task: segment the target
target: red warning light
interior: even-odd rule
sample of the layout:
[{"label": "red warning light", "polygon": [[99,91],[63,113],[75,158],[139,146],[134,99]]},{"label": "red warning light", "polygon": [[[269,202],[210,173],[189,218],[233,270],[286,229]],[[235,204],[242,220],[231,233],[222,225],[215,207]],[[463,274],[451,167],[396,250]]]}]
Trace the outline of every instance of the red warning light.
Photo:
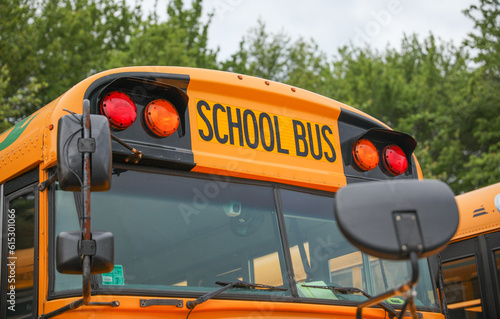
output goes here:
[{"label": "red warning light", "polygon": [[385,148],[383,154],[383,160],[385,168],[392,174],[396,176],[403,174],[407,170],[408,166],[408,161],[404,152],[399,146],[395,145],[390,145]]},{"label": "red warning light", "polygon": [[115,129],[121,130],[125,129],[129,127],[133,124],[136,119],[137,115],[137,109],[135,104],[130,97],[126,94],[122,92],[118,91],[112,91],[114,92],[107,93],[101,101],[100,106],[101,114],[105,115],[108,119],[111,127]]}]

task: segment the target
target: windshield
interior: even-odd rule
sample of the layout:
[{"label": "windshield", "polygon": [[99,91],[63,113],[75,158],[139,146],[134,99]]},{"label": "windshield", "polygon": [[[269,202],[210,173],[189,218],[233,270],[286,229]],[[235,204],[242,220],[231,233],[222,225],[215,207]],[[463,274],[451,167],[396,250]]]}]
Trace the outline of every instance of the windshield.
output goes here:
[{"label": "windshield", "polygon": [[[360,301],[367,300],[362,294],[350,294],[313,287],[348,287],[360,289],[373,296],[387,291],[409,280],[411,273],[411,265],[405,261],[394,261],[384,260],[362,253],[345,239],[341,233],[333,217],[334,198],[288,190],[281,190],[280,194],[285,218],[286,229],[294,272],[299,296],[305,297]],[[419,283],[417,287],[417,298],[415,302],[417,306],[436,306],[436,300],[430,278],[428,263],[425,259],[419,261],[420,271]],[[386,301],[393,305],[399,305],[403,303],[403,299],[396,297]]]},{"label": "windshield", "polygon": [[[334,196],[325,196],[286,189],[273,185],[230,182],[222,177],[207,179],[190,176],[166,175],[126,170],[114,170],[111,191],[92,193],[92,230],[109,231],[115,235],[115,267],[112,273],[92,276],[95,289],[121,291],[144,290],[173,295],[184,295],[209,292],[221,287],[215,283],[241,281],[284,288],[287,290],[231,288],[220,294],[247,294],[272,295],[287,298],[309,298],[335,300],[367,300],[360,294],[347,294],[309,286],[331,286],[356,287],[374,295],[395,287],[409,278],[409,265],[405,262],[384,261],[361,253],[347,242],[341,234],[334,219]],[[55,190],[55,232],[79,230],[78,213],[74,203],[78,198],[74,193]],[[433,290],[426,260],[421,260],[417,305],[436,307]],[[81,290],[81,276],[61,274],[54,270],[53,293],[75,289]],[[401,302],[396,298],[391,302],[396,305]]]}]

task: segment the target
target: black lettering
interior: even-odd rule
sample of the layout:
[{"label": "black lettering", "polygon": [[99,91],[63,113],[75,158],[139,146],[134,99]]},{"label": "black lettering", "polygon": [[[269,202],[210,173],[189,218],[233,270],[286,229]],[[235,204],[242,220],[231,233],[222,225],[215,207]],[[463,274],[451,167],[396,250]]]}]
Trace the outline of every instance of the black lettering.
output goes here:
[{"label": "black lettering", "polygon": [[[307,157],[308,153],[308,147],[305,135],[306,135],[306,131],[304,125],[300,121],[294,120],[293,121],[293,125],[295,141],[296,151],[297,156],[306,157]],[[301,151],[300,142],[302,141],[304,147],[304,151]],[[301,129],[301,133],[299,135],[298,129],[299,125]]]},{"label": "black lettering", "polygon": [[330,127],[326,125],[325,124],[322,128],[322,135],[328,145],[329,146],[332,153],[331,157],[325,150],[324,154],[326,159],[330,162],[335,162],[336,158],[336,153],[334,147],[332,143],[329,139],[326,132],[328,131],[329,134],[333,134],[333,133]]},{"label": "black lettering", "polygon": [[314,140],[311,127],[311,123],[307,122],[307,127],[309,138],[309,143],[311,154],[314,159],[319,160],[323,157],[322,150],[322,145],[321,140],[320,129],[318,124],[315,124],[316,129],[316,133],[318,144],[318,154],[315,153],[314,148]]},{"label": "black lettering", "polygon": [[208,134],[205,134],[203,130],[199,129],[199,134],[202,139],[206,141],[211,141],[213,138],[213,130],[210,122],[202,110],[202,106],[204,106],[206,110],[210,111],[210,107],[206,101],[200,100],[197,104],[197,110],[199,115],[205,123],[207,126],[208,130]]},{"label": "black lettering", "polygon": [[223,112],[226,112],[223,106],[219,104],[215,104],[213,110],[213,120],[215,136],[217,140],[219,143],[224,144],[228,141],[228,135],[224,135],[223,137],[220,137],[219,132],[217,116],[217,111],[220,110]]},{"label": "black lettering", "polygon": [[[274,148],[275,141],[274,140],[274,131],[271,120],[270,116],[266,113],[261,113],[259,116],[259,120],[260,136],[263,148],[267,151],[271,152]],[[268,127],[269,127],[270,141],[269,145],[266,144],[266,137],[264,131],[264,118],[265,120],[266,118]]]},{"label": "black lettering", "polygon": [[276,136],[277,149],[278,153],[289,154],[289,150],[285,149],[284,150],[281,146],[281,143],[279,127],[278,117],[276,116],[274,116],[274,124],[275,128]]},{"label": "black lettering", "polygon": [[[258,147],[259,141],[258,133],[257,120],[255,115],[252,111],[248,109],[244,111],[243,116],[243,122],[245,139],[247,144],[250,148],[255,149]],[[250,143],[250,137],[248,121],[248,116],[252,117],[251,123],[253,124],[254,136],[254,141]]]},{"label": "black lettering", "polygon": [[241,120],[241,112],[239,108],[236,108],[236,113],[237,121],[233,123],[231,109],[228,105],[227,109],[227,113],[229,130],[229,136],[230,144],[234,146],[234,134],[233,129],[236,128],[238,129],[239,143],[240,146],[244,146],[243,137],[243,130]]}]

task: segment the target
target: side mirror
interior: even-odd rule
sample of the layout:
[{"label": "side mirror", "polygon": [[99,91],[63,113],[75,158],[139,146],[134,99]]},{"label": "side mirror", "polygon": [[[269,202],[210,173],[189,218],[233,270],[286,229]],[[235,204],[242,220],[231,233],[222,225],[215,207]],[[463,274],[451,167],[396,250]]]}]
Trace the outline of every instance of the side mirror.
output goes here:
[{"label": "side mirror", "polygon": [[107,118],[101,115],[90,115],[91,127],[90,138],[92,139],[92,143],[85,142],[83,138],[82,121],[82,115],[76,114],[64,115],[59,119],[57,139],[58,175],[59,185],[62,190],[69,191],[80,191],[83,178],[83,171],[82,152],[86,150],[92,152],[91,159],[91,191],[106,191],[110,189],[112,157],[110,128]]},{"label": "side mirror", "polygon": [[[82,255],[91,255],[91,274],[95,274],[111,272],[114,267],[114,235],[110,232],[100,232],[96,231],[92,232],[91,246],[81,248],[81,231],[71,231],[69,232],[62,232],[57,236],[56,243],[56,268],[60,273],[71,274],[83,274],[82,259]],[[87,252],[81,252],[82,248],[88,250]]]},{"label": "side mirror", "polygon": [[407,307],[413,318],[417,318],[416,308],[411,291],[418,281],[419,273],[418,258],[427,257],[437,253],[443,249],[454,235],[458,227],[459,215],[453,192],[445,183],[432,180],[421,181],[415,180],[402,180],[361,183],[348,185],[337,192],[335,204],[337,221],[340,229],[346,238],[360,250],[376,257],[395,260],[410,260],[412,270],[410,279],[405,283],[384,293],[373,297],[357,306],[356,319],[362,319],[362,309],[397,295],[407,295],[406,300],[402,308],[399,318],[403,317]]},{"label": "side mirror", "polygon": [[376,257],[395,260],[409,259],[410,251],[416,252],[418,258],[426,257],[437,253],[442,250],[455,233],[458,226],[458,211],[453,192],[445,183],[433,180],[403,180],[362,183],[349,185],[339,190],[336,197],[336,215],[340,230],[351,243],[361,250]]}]

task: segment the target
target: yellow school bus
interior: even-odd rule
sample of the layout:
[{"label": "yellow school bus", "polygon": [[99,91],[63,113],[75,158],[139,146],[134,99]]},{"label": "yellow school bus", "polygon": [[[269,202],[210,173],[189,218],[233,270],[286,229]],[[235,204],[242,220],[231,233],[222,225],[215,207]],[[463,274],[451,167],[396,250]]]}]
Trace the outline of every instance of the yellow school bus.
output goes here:
[{"label": "yellow school bus", "polygon": [[450,244],[441,254],[443,263],[443,271],[448,308],[452,318],[498,318],[500,314],[499,274],[500,264],[500,182],[456,197],[460,215],[460,220],[457,232]]},{"label": "yellow school bus", "polygon": [[[362,252],[345,239],[336,222],[334,207],[336,192],[344,186],[361,182],[422,179],[422,173],[413,152],[416,142],[411,136],[391,130],[388,126],[352,107],[293,86],[244,75],[218,71],[176,67],[132,67],[109,70],[87,78],[50,103],[0,135],[0,192],[2,215],[1,318],[257,318],[354,318],[357,306],[371,295],[381,294],[408,279],[411,273],[409,262],[380,259]],[[418,259],[419,274],[414,303],[421,318],[443,318],[443,305],[437,293],[437,261],[433,257]],[[403,309],[403,297],[391,297],[384,304],[363,310],[363,318],[390,318]],[[97,136],[111,144],[113,161],[105,165],[107,154],[92,139]],[[107,123],[97,125],[83,115],[88,107],[90,114]],[[84,196],[92,188],[90,199]],[[87,154],[82,163],[80,154]]]}]

